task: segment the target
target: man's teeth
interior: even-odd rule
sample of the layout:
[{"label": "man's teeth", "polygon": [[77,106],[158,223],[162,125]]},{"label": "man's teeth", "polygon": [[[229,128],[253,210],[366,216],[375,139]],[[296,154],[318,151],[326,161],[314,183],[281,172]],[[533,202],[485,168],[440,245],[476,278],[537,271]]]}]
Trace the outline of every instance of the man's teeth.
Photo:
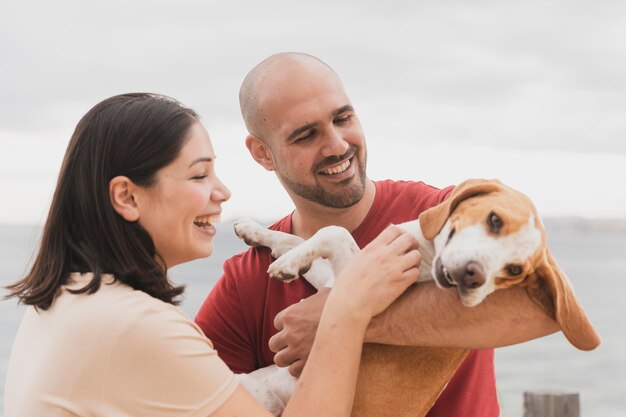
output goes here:
[{"label": "man's teeth", "polygon": [[209,215],[211,216],[196,217],[198,218],[194,219],[194,224],[195,224],[199,226],[207,226],[214,225],[220,223],[220,216],[218,215]]},{"label": "man's teeth", "polygon": [[341,173],[347,170],[351,164],[350,160],[346,161],[340,165],[322,170],[322,174],[328,175],[337,174]]}]

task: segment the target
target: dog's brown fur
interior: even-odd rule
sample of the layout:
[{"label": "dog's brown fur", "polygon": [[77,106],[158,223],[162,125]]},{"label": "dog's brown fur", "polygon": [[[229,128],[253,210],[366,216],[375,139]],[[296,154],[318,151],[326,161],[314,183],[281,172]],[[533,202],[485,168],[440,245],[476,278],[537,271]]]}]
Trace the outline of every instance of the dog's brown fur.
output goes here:
[{"label": "dog's brown fur", "polygon": [[364,344],[352,416],[357,417],[392,417],[409,416],[414,417],[425,416],[439,396],[458,367],[470,352],[464,349],[397,346],[375,344]]}]

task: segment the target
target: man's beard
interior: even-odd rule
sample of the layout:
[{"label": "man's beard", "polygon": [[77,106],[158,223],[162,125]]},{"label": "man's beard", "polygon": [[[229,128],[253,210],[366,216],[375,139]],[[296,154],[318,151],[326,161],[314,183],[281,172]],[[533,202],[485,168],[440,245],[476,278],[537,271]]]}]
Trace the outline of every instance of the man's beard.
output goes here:
[{"label": "man's beard", "polygon": [[[358,178],[351,177],[339,182],[341,186],[334,192],[328,192],[322,188],[315,185],[302,184],[293,181],[285,176],[280,176],[281,180],[287,188],[300,197],[327,207],[334,208],[347,208],[352,206],[359,202],[364,195],[366,182],[366,155],[361,159],[355,151],[351,164],[356,164],[357,171],[354,175]],[[335,162],[328,158],[322,165],[331,165]],[[322,169],[317,167],[314,171],[318,172]],[[332,158],[338,161],[343,158]]]}]

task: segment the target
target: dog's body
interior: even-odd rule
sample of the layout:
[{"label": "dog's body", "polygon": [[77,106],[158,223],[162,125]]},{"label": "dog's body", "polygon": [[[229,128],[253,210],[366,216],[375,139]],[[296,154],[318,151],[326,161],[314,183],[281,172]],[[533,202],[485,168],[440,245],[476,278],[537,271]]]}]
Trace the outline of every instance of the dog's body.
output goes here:
[{"label": "dog's body", "polygon": [[[526,196],[496,181],[468,180],[457,187],[445,202],[424,212],[417,220],[398,225],[417,238],[422,258],[420,266],[420,280],[434,279],[441,288],[456,287],[463,304],[469,307],[477,305],[493,291],[515,285],[525,286],[529,295],[548,314],[558,322],[569,341],[576,347],[586,350],[594,348],[601,342],[576,299],[567,279],[555,263],[546,245],[545,231],[533,205]],[[466,349],[407,347],[366,344],[363,351],[353,412],[353,416],[424,416],[468,353]],[[251,221],[240,221],[235,226],[236,234],[252,246],[266,246],[272,249],[272,255],[277,258],[268,271],[273,278],[289,281],[301,275],[317,288],[332,286],[335,277],[359,249],[348,231],[334,225],[322,229],[306,242],[294,235],[268,230]],[[295,386],[295,380],[284,368],[268,367],[239,377],[243,385],[278,416]]]}]

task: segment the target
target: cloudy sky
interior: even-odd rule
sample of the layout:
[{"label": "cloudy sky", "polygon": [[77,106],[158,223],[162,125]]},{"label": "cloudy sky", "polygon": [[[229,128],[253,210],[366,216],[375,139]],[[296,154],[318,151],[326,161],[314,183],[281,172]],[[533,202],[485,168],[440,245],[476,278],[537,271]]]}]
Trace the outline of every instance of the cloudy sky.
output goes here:
[{"label": "cloudy sky", "polygon": [[43,223],[65,147],[76,123],[89,108],[106,97],[129,91],[149,91],[171,95],[199,112],[212,137],[218,157],[217,171],[234,194],[224,211],[226,219],[244,215],[262,219],[278,218],[292,208],[274,176],[255,165],[244,146],[245,131],[238,111],[237,92],[245,73],[269,54],[282,51],[303,51],[320,57],[340,74],[364,126],[369,148],[369,174],[371,178],[419,179],[440,187],[471,177],[498,178],[530,195],[544,216],[626,217],[626,1],[390,1],[356,0],[340,1],[189,1],[67,0],[45,1],[2,1],[0,15],[0,223]]}]

